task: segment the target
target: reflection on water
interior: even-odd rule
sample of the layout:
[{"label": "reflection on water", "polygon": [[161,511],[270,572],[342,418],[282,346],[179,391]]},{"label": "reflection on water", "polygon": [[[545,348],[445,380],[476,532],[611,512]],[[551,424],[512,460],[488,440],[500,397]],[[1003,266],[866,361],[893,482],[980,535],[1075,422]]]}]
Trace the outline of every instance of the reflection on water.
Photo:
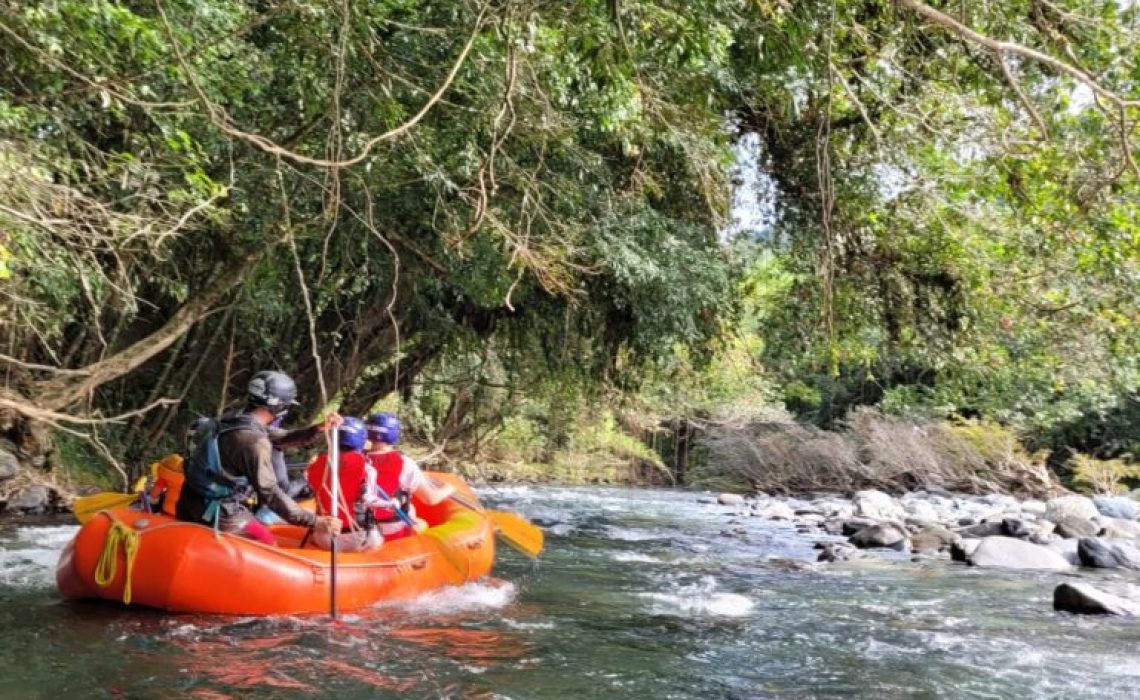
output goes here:
[{"label": "reflection on water", "polygon": [[1127,620],[1078,618],[1051,612],[1051,589],[1065,574],[1020,575],[979,571],[940,562],[874,561],[817,567],[811,539],[789,525],[750,518],[734,520],[725,508],[695,503],[695,495],[658,490],[517,487],[487,494],[503,506],[541,519],[549,531],[548,550],[536,566],[503,547],[495,579],[345,616],[336,624],[323,617],[233,618],[171,615],[99,604],[61,604],[53,593],[52,567],[73,526],[0,530],[0,698],[436,698],[639,698],[1132,697],[1140,671],[1130,652],[1140,640],[1140,626]]}]

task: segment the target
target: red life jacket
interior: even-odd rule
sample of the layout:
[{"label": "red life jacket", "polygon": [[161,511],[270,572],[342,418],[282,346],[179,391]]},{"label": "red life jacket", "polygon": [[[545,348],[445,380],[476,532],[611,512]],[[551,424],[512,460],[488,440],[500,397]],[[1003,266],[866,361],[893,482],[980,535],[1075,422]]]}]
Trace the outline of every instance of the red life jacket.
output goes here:
[{"label": "red life jacket", "polygon": [[[376,482],[379,488],[391,498],[397,500],[402,511],[407,512],[410,495],[407,491],[400,488],[400,479],[403,469],[403,456],[399,451],[394,450],[383,453],[373,452],[368,454],[368,458],[376,472]],[[393,508],[374,508],[373,514],[377,522],[391,522],[400,519]]]},{"label": "red life jacket", "polygon": [[[361,452],[344,452],[340,454],[339,481],[339,505],[337,514],[343,525],[344,531],[350,531],[353,527],[365,525],[356,521],[357,506],[364,492],[365,478],[365,458]],[[315,494],[319,514],[331,514],[331,483],[327,480],[328,454],[320,454],[309,467],[306,476]]]}]

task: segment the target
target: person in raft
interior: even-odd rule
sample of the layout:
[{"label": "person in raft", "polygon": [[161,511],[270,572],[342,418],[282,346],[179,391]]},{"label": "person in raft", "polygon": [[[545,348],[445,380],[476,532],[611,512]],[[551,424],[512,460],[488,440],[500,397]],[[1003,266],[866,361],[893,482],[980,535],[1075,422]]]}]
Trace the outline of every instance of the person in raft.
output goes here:
[{"label": "person in raft", "polygon": [[[314,528],[314,533],[340,533],[341,521],[328,516],[319,517],[303,509],[281,488],[274,468],[270,426],[285,415],[296,402],[296,385],[288,375],[277,371],[262,371],[253,376],[248,386],[245,408],[199,424],[196,435],[197,444],[183,464],[185,480],[177,506],[176,517],[180,520],[210,525],[223,532],[238,534],[272,545],[276,543],[271,531],[252,515],[257,507],[265,506],[290,524]],[[341,425],[341,417],[333,414],[320,424],[295,432],[315,434]]]},{"label": "person in raft", "polygon": [[447,499],[455,490],[451,484],[439,486],[428,479],[418,464],[395,448],[401,434],[401,424],[398,418],[390,413],[380,413],[370,416],[366,421],[370,450],[367,456],[370,464],[376,471],[377,494],[381,499],[390,498],[389,504],[374,509],[373,513],[384,539],[396,539],[414,534],[398,515],[393,505],[401,509],[414,523],[415,515],[411,500],[412,493],[428,505],[435,505]]},{"label": "person in raft", "polygon": [[[339,428],[338,443],[341,450],[336,471],[338,479],[338,516],[344,532],[336,537],[337,551],[352,552],[372,550],[382,546],[383,538],[376,526],[373,516],[373,507],[386,503],[375,496],[374,473],[363,453],[367,438],[365,423],[356,417],[345,417]],[[329,472],[329,456],[326,452],[314,459],[307,471],[308,482],[316,497],[318,513],[327,514],[332,512],[331,478]],[[331,549],[332,539],[327,533],[314,533],[313,542],[318,548]]]}]

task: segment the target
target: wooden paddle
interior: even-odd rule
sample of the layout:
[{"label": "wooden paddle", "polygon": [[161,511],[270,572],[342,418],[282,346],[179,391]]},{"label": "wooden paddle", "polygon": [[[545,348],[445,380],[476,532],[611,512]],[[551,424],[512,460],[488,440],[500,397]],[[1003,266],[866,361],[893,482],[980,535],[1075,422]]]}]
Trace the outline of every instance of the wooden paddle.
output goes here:
[{"label": "wooden paddle", "polygon": [[495,527],[496,531],[510,546],[529,558],[537,558],[544,546],[544,532],[521,516],[510,512],[484,509],[453,493],[450,498],[464,507],[483,514],[490,518]]}]

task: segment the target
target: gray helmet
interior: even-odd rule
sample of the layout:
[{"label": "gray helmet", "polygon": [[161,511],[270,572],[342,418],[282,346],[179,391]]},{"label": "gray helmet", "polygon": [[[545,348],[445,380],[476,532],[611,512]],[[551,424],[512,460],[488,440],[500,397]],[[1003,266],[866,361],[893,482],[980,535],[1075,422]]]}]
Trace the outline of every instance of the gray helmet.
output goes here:
[{"label": "gray helmet", "polygon": [[295,400],[297,392],[295,382],[287,375],[278,371],[261,371],[254,375],[248,386],[248,405],[253,406],[264,406],[277,416],[284,413],[292,406],[298,404]]}]

